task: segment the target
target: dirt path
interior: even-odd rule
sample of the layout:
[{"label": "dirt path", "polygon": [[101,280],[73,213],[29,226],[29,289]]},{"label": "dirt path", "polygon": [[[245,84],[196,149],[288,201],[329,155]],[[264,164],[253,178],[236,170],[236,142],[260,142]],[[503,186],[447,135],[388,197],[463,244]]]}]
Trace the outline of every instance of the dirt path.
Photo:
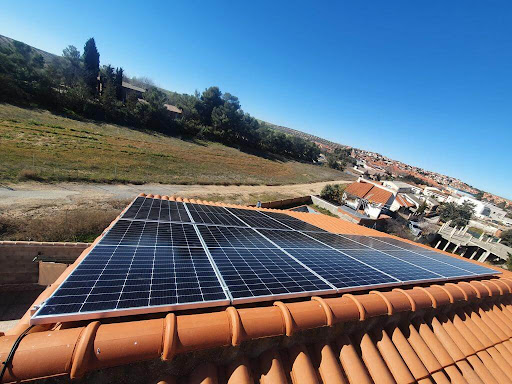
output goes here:
[{"label": "dirt path", "polygon": [[325,185],[331,183],[350,183],[350,181],[337,181],[275,186],[229,186],[207,185],[170,185],[154,184],[132,185],[91,184],[69,183],[46,184],[30,182],[7,185],[0,185],[0,214],[7,214],[12,217],[25,216],[38,216],[65,209],[84,208],[100,208],[106,204],[112,205],[113,201],[122,206],[124,202],[132,199],[141,192],[164,195],[177,195],[186,197],[243,204],[254,203],[259,200],[268,201],[313,194],[318,194]]}]

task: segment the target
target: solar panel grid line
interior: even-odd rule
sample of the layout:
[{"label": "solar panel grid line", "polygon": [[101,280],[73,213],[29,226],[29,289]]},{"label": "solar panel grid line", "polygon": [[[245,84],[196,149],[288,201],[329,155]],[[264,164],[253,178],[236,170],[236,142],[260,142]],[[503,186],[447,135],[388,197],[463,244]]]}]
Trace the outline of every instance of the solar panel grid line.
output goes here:
[{"label": "solar panel grid line", "polygon": [[[373,236],[372,238],[378,241],[383,242],[387,244],[389,244],[399,249],[414,253],[420,255],[429,259],[433,261],[447,265],[451,267],[459,269],[468,273],[470,274],[465,276],[469,277],[473,276],[478,275],[478,274],[458,266],[450,264],[438,259],[435,259],[417,251],[398,246],[394,244],[386,242],[387,241],[382,240],[377,237]],[[435,251],[431,251],[426,249],[425,251],[429,252],[433,252],[436,253]],[[489,272],[489,274],[494,274],[497,272],[491,273],[493,272]],[[438,253],[442,256],[443,254]],[[414,246],[415,247],[419,248],[420,247]],[[450,257],[452,256],[447,256]]]},{"label": "solar panel grid line", "polygon": [[[122,297],[126,284],[127,281],[131,271],[134,259],[135,259],[136,251],[135,251],[132,256],[128,270],[120,292],[119,294],[119,298],[117,301],[115,309],[117,309],[119,305],[120,298]],[[90,293],[84,301],[84,303],[80,309],[81,310],[87,301],[87,300],[90,295]],[[139,239],[139,244],[140,242],[140,238],[141,240],[143,232],[142,230]],[[100,273],[97,281],[101,278],[102,273]],[[108,261],[105,265],[105,269],[102,271],[104,271],[109,263]],[[94,288],[96,284],[92,287],[91,291],[91,293]],[[155,253],[155,250],[153,250],[153,257]],[[157,226],[157,230],[158,232],[158,228]],[[148,299],[148,303],[149,305],[149,301]],[[152,199],[155,200],[157,199]],[[138,243],[137,246],[139,245]]]},{"label": "solar panel grid line", "polygon": [[[368,267],[388,276],[393,279],[395,279],[397,282],[400,281],[393,276],[381,270],[353,257],[352,256],[345,253],[340,250],[330,246],[330,245],[324,243],[325,245],[331,249],[336,251],[346,256],[351,258],[356,261],[367,266]],[[314,240],[323,243],[306,233],[302,232],[305,235],[309,237]]]},{"label": "solar panel grid line", "polygon": [[[385,254],[395,259],[408,264],[424,270],[439,276],[439,278],[435,280],[442,279],[446,277],[447,276],[440,275],[440,274],[422,266],[403,259],[399,258],[388,253],[384,250],[380,250],[375,248],[370,247],[368,248],[373,249],[378,252],[381,253]],[[413,283],[413,282],[422,281],[426,281],[423,279],[421,280],[413,280],[407,281]],[[351,239],[350,240],[358,242],[355,240]],[[345,236],[339,235],[343,238]],[[365,244],[359,243],[363,246]]]},{"label": "solar panel grid line", "polygon": [[[274,242],[259,232],[257,229],[253,228],[254,231],[271,243],[302,266],[309,271],[318,278],[323,281],[335,291],[331,293],[337,292],[336,291],[336,287],[329,282],[313,270],[304,264],[299,260],[293,256]],[[234,216],[234,213],[230,213],[233,214]],[[243,222],[246,224],[248,223]]]},{"label": "solar panel grid line", "polygon": [[142,204],[141,202],[140,204],[138,203],[145,200],[145,197],[136,197],[136,198],[132,200],[132,201],[129,205],[120,216],[121,217],[128,216],[126,215],[131,215],[130,210],[131,212],[132,208],[136,208],[137,209],[136,213],[139,211]]},{"label": "solar panel grid line", "polygon": [[[266,212],[258,211],[263,215],[276,221],[284,225],[292,230],[302,231],[317,232],[321,232],[323,233],[327,231],[322,229],[297,218],[282,213],[270,212]],[[279,219],[275,217],[272,216],[279,216]]]},{"label": "solar panel grid line", "polygon": [[[196,224],[192,224],[201,243],[204,250],[221,285],[225,294],[231,303],[233,302],[233,298],[230,291],[215,262]],[[184,205],[187,213],[192,223],[194,223],[194,220],[187,206],[188,205]]]}]

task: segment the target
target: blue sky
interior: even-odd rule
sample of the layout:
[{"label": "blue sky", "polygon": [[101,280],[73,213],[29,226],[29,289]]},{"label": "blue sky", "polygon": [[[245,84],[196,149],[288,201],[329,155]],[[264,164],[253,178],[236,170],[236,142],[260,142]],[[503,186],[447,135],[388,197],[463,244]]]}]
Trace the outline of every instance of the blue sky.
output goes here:
[{"label": "blue sky", "polygon": [[101,63],[122,66],[128,75],[147,76],[164,88],[189,93],[214,85],[239,97],[244,110],[261,119],[315,134],[337,142],[375,151],[401,161],[459,178],[475,186],[512,199],[512,175],[510,160],[512,148],[512,1],[432,1],[428,2],[396,1],[375,2],[237,1],[110,2],[90,1],[86,2],[3,0],[0,15],[0,33],[54,53],[59,53],[70,43],[82,49],[87,37],[95,37],[100,53]]}]

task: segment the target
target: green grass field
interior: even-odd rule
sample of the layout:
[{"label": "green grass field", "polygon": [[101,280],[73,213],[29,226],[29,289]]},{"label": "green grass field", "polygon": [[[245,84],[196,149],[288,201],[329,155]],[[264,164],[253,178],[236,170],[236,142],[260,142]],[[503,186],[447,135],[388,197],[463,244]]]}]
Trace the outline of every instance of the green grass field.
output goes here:
[{"label": "green grass field", "polygon": [[150,132],[143,132],[121,126],[92,122],[83,122],[55,115],[47,111],[21,108],[0,103],[0,182],[16,182],[21,180],[102,182],[107,183],[160,183],[173,184],[272,185],[315,182],[350,178],[347,174],[324,167],[292,161],[272,160],[246,153],[217,143],[207,142],[191,142]]}]

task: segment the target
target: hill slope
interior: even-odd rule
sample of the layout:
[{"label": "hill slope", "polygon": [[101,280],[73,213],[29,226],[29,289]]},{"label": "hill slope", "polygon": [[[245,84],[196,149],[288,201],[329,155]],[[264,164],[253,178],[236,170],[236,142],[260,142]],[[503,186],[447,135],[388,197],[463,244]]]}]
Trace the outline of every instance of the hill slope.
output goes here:
[{"label": "hill slope", "polygon": [[280,159],[269,159],[246,153],[217,143],[184,141],[177,138],[160,135],[153,132],[147,133],[116,125],[77,121],[52,114],[47,111],[25,109],[5,104],[0,105],[0,182],[23,180],[111,182],[140,183],[152,182],[174,184],[281,184],[306,183],[330,180],[338,180],[351,177],[343,173],[321,166]]}]

